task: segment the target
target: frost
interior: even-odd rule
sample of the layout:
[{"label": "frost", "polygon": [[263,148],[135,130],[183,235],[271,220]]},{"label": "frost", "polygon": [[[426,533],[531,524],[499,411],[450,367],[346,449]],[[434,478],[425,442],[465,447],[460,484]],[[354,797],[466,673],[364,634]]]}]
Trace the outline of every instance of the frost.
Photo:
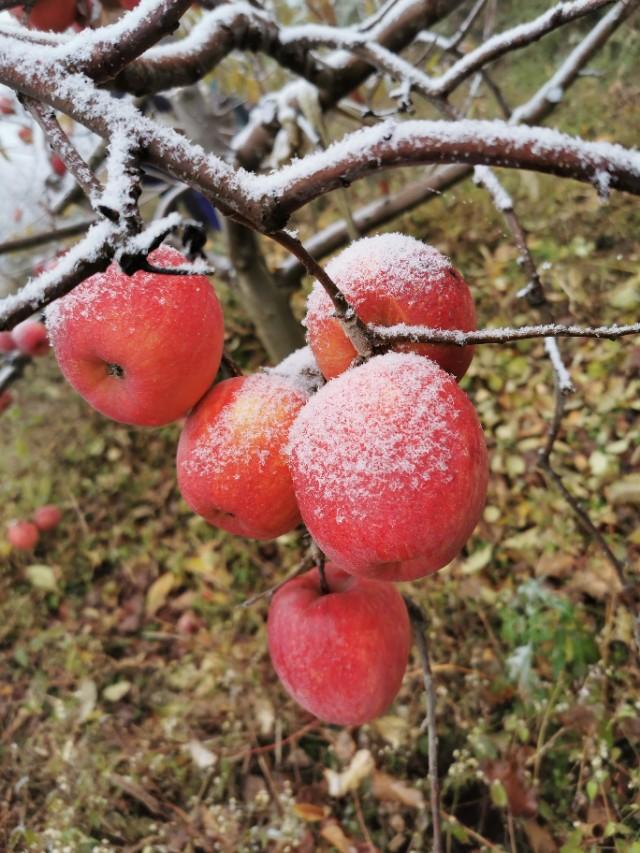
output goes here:
[{"label": "frost", "polygon": [[265,373],[285,378],[307,395],[313,394],[324,382],[323,378],[312,351],[308,345],[295,351],[274,367],[265,369]]}]

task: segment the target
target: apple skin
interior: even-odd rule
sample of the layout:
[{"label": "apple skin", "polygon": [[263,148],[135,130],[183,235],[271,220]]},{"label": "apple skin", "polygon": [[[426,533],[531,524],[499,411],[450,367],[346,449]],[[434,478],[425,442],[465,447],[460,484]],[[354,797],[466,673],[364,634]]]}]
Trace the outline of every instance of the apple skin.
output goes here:
[{"label": "apple skin", "polygon": [[5,391],[0,393],[0,414],[10,407],[13,402],[13,397],[10,392]]},{"label": "apple skin", "polygon": [[[476,326],[475,309],[468,285],[446,257],[432,247],[409,236],[397,234],[384,234],[358,240],[329,262],[326,270],[364,322],[387,326],[403,323],[446,329],[474,330]],[[358,354],[334,314],[333,304],[320,284],[316,283],[308,301],[305,323],[309,342],[321,370],[326,379],[334,378],[347,369]],[[472,359],[473,347],[457,347],[428,344],[401,343],[392,347],[396,351],[413,351],[428,357],[459,379],[464,375]]]},{"label": "apple skin", "polygon": [[270,606],[268,618],[268,641],[270,656],[277,674],[289,694],[304,708],[325,722],[350,726],[363,724],[384,713],[398,693],[406,667],[411,643],[410,623],[404,601],[395,586],[354,576],[328,563],[325,570],[330,593],[321,594],[319,573],[316,568],[289,582],[276,592]]},{"label": "apple skin", "polygon": [[[76,0],[37,0],[28,18],[28,26],[32,29],[44,31],[62,32],[72,26],[76,18]],[[23,14],[23,6],[18,6],[11,10],[13,15],[20,20]]]},{"label": "apple skin", "polygon": [[[129,278],[115,263],[103,273],[94,275],[49,307],[47,317],[49,332],[59,366],[66,379],[96,410],[117,421],[140,426],[163,426],[184,416],[205,393],[213,381],[219,368],[223,345],[223,322],[222,311],[212,286],[205,276],[165,276],[139,271]],[[178,266],[187,262],[180,252],[163,246],[149,256],[150,262],[161,267]]]},{"label": "apple skin", "polygon": [[275,538],[295,528],[301,522],[285,451],[290,426],[308,399],[303,392],[284,379],[273,374],[257,374],[252,376],[236,377],[220,382],[204,397],[188,418],[180,437],[177,454],[178,486],[189,507],[211,524],[237,535],[264,540]]},{"label": "apple skin", "polygon": [[40,531],[48,531],[53,529],[60,523],[62,516],[60,509],[56,506],[51,504],[39,507],[33,514],[33,521]]},{"label": "apple skin", "polygon": [[39,539],[39,532],[37,526],[33,523],[29,521],[12,521],[7,528],[7,536],[8,540],[15,550],[29,551],[34,549]]},{"label": "apple skin", "polygon": [[42,356],[48,353],[50,348],[47,330],[43,323],[36,320],[27,319],[16,326],[12,331],[12,338],[17,348],[22,354],[34,357]]},{"label": "apple skin", "polygon": [[16,349],[16,345],[15,341],[11,332],[6,331],[2,331],[0,334],[0,352],[5,353],[11,352]]},{"label": "apple skin", "polygon": [[323,386],[300,413],[290,433],[290,458],[295,490],[302,517],[312,536],[329,559],[349,572],[386,581],[413,580],[441,569],[460,551],[479,520],[486,498],[488,471],[486,444],[474,407],[452,377],[427,358],[414,354],[386,353],[352,369]]}]

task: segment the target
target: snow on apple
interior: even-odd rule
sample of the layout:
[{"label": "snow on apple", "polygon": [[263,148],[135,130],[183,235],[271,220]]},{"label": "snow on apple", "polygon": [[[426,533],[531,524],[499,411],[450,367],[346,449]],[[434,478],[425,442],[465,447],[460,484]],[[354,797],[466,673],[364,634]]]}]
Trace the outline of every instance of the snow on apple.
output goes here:
[{"label": "snow on apple", "polygon": [[295,528],[301,522],[285,451],[290,427],[307,400],[306,395],[288,381],[272,373],[228,379],[215,386],[199,404],[187,420],[180,438],[177,456],[178,483],[183,496],[191,508],[212,524],[236,534],[259,539],[272,539]]},{"label": "snow on apple", "polygon": [[[220,363],[223,343],[223,316],[215,292],[206,277],[199,275],[177,276],[139,271],[129,278],[114,262],[105,273],[92,276],[66,296],[52,304],[47,313],[47,322],[56,357],[63,373],[72,386],[96,409],[114,420],[142,426],[156,426],[170,423],[185,415],[200,399],[214,380]],[[187,261],[178,251],[164,247],[152,253],[148,260],[160,268],[182,266]]]},{"label": "snow on apple", "polygon": [[[385,234],[361,239],[353,243],[328,264],[327,272],[345,296],[350,305],[364,322],[388,327],[402,323],[444,329],[470,331],[476,328],[474,304],[468,285],[446,257],[436,249],[412,237],[400,234]],[[348,368],[357,354],[334,312],[333,304],[320,283],[316,283],[308,300],[306,323],[310,345],[326,379],[334,378]],[[461,378],[467,370],[473,355],[473,347],[461,348],[441,345],[404,343],[393,348],[404,351],[416,351],[433,359],[444,369]]]},{"label": "snow on apple", "polygon": [[303,519],[313,537],[331,560],[349,572],[386,580],[412,580],[442,568],[460,551],[479,519],[485,502],[488,478],[486,445],[474,407],[452,377],[427,358],[414,354],[386,353],[348,371],[321,388],[297,417],[290,436],[291,461],[295,490]]}]

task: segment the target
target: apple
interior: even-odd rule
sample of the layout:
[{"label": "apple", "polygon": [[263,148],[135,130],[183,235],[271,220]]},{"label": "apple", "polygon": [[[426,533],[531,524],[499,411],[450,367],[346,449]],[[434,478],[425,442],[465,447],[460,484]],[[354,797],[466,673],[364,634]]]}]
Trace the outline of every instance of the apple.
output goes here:
[{"label": "apple", "polygon": [[27,319],[16,326],[12,331],[12,337],[15,344],[22,354],[32,356],[41,356],[46,354],[49,350],[49,341],[46,327],[41,322],[31,319]]},{"label": "apple", "polygon": [[488,477],[486,443],[474,408],[453,377],[427,358],[411,353],[386,353],[346,372],[322,387],[299,414],[291,431],[289,444],[294,487],[303,520],[317,543],[329,559],[348,571],[381,580],[412,580],[441,569],[460,551],[481,516],[486,496]]},{"label": "apple", "polygon": [[140,0],[119,0],[120,7],[126,10],[131,10],[135,8],[139,5]]},{"label": "apple", "polygon": [[50,164],[53,172],[59,177],[63,177],[66,173],[67,169],[65,164],[61,157],[57,153],[53,153],[50,158]]},{"label": "apple", "polygon": [[35,524],[40,531],[48,531],[56,527],[59,523],[62,517],[62,513],[58,507],[54,505],[44,505],[35,510],[33,516],[33,520]]},{"label": "apple", "polygon": [[12,351],[16,349],[16,344],[12,335],[11,332],[3,331],[0,334],[0,352],[7,353]]},{"label": "apple", "polygon": [[18,132],[18,136],[23,143],[27,144],[31,144],[33,141],[33,132],[32,128],[27,126],[22,126]]},{"label": "apple", "polygon": [[[357,240],[328,263],[327,272],[336,283],[363,322],[387,326],[402,324],[468,331],[476,328],[474,303],[468,285],[446,257],[433,247],[406,235],[396,234],[384,234]],[[323,288],[317,281],[308,299],[305,323],[309,342],[323,375],[328,379],[334,378],[347,369],[358,354],[334,314],[334,306]],[[464,375],[472,359],[473,348],[426,344],[402,343],[393,346],[395,351],[415,351],[430,358],[459,379]]]},{"label": "apple", "polygon": [[[76,0],[36,0],[28,17],[28,26],[33,29],[47,31],[62,32],[72,26],[76,17]],[[11,10],[12,14],[21,20],[24,12],[23,6],[18,6]]]},{"label": "apple", "polygon": [[35,524],[29,521],[14,521],[9,523],[7,530],[7,534],[8,540],[14,549],[28,551],[34,549],[39,539],[39,531]]},{"label": "apple", "polygon": [[411,643],[410,624],[405,603],[393,585],[354,576],[328,563],[325,570],[329,592],[322,593],[319,571],[314,569],[287,583],[274,595],[268,614],[268,646],[273,666],[287,691],[304,708],[325,722],[343,725],[360,725],[384,713],[398,693],[406,667]]},{"label": "apple", "polygon": [[[117,421],[142,426],[160,426],[181,418],[199,401],[214,380],[220,364],[223,345],[223,320],[222,311],[213,288],[206,277],[200,275],[174,276],[139,271],[130,278],[114,263],[103,273],[95,274],[47,309],[47,322],[54,351],[63,374],[73,387],[99,412]],[[161,267],[180,266],[187,261],[178,251],[162,246],[148,257],[150,262]]]},{"label": "apple", "polygon": [[0,415],[12,404],[13,400],[13,396],[8,391],[0,392]]},{"label": "apple", "polygon": [[272,539],[295,528],[301,521],[294,493],[285,450],[291,425],[307,400],[307,396],[290,382],[274,374],[264,374],[228,379],[216,385],[202,400],[187,419],[180,437],[177,454],[177,474],[180,491],[190,508],[209,522],[234,534],[260,539]]},{"label": "apple", "polygon": [[15,103],[13,99],[9,97],[4,96],[0,98],[0,114],[5,115],[11,115],[15,113]]}]

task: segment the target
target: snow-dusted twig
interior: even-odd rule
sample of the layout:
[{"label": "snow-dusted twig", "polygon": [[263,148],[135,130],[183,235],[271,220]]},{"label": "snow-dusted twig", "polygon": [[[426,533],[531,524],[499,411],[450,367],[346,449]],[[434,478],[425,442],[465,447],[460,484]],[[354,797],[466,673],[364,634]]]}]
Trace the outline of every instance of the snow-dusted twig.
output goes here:
[{"label": "snow-dusted twig", "polygon": [[68,170],[94,207],[104,190],[100,182],[92,171],[82,158],[58,122],[52,109],[29,97],[23,97],[22,102],[42,129],[50,146],[60,157]]},{"label": "snow-dusted twig", "polygon": [[606,339],[613,340],[624,336],[640,334],[640,323],[621,325],[616,324],[591,327],[553,323],[512,328],[506,327],[484,329],[470,332],[429,328],[399,324],[391,326],[369,325],[370,330],[379,344],[385,344],[405,342],[446,344],[456,346],[491,344],[501,344],[530,339],[568,337]]},{"label": "snow-dusted twig", "polygon": [[426,724],[428,740],[428,753],[430,798],[431,808],[433,839],[432,853],[442,853],[443,847],[441,821],[441,808],[440,785],[438,771],[438,740],[436,722],[436,699],[427,636],[427,620],[423,609],[406,594],[404,598],[411,622],[414,638],[420,659],[423,675],[423,680],[426,697]]},{"label": "snow-dusted twig", "polygon": [[0,255],[30,250],[49,243],[57,243],[67,238],[76,236],[85,232],[96,223],[96,220],[83,220],[59,228],[40,233],[33,234],[28,236],[7,241],[0,244]]}]

